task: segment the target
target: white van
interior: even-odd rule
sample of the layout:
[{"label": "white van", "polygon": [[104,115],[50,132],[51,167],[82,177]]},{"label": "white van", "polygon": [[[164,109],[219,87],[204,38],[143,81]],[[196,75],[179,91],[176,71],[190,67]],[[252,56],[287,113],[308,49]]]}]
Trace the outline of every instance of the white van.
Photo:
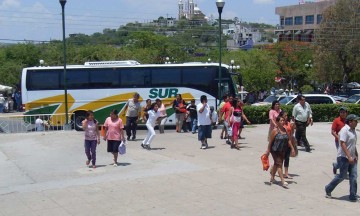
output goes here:
[{"label": "white van", "polygon": [[[336,101],[330,95],[324,94],[304,94],[307,103],[308,102],[310,104],[336,104]],[[298,96],[296,95],[291,95],[284,98],[279,101],[281,105],[293,105],[297,103],[296,97]]]}]

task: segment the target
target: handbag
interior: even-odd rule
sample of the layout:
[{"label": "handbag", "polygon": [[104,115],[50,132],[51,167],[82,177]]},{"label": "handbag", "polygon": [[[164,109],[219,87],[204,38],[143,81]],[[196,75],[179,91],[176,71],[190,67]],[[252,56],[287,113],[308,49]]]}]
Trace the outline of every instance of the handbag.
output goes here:
[{"label": "handbag", "polygon": [[227,129],[227,133],[229,137],[233,136],[233,132],[232,127],[230,124]]},{"label": "handbag", "polygon": [[126,152],[126,144],[123,140],[119,146],[118,151],[120,155],[124,155]]},{"label": "handbag", "polygon": [[269,159],[267,155],[265,154],[264,153],[261,157],[261,161],[263,166],[263,170],[266,171],[269,169],[270,165]]}]

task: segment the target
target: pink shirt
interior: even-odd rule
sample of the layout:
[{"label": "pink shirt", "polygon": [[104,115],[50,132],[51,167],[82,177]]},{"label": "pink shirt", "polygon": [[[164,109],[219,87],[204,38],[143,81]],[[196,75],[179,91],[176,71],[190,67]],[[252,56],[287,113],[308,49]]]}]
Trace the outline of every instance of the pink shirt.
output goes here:
[{"label": "pink shirt", "polygon": [[166,109],[166,108],[163,103],[162,103],[158,110],[159,114],[160,112],[160,117],[162,117],[167,116]]},{"label": "pink shirt", "polygon": [[115,140],[120,141],[122,137],[121,131],[124,127],[121,119],[119,117],[114,123],[111,119],[111,117],[108,117],[103,125],[108,128],[107,129],[106,139],[109,140]]},{"label": "pink shirt", "polygon": [[275,120],[276,120],[276,119],[281,111],[281,109],[280,109],[277,111],[273,109],[272,108],[269,112],[270,127],[270,131],[271,131],[275,128],[275,124],[274,126],[272,119]]}]

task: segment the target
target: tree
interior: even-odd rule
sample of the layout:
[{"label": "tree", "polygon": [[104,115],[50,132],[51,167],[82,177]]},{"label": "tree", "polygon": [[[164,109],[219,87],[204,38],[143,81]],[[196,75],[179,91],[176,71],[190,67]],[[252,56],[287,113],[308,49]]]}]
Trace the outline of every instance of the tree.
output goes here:
[{"label": "tree", "polygon": [[325,77],[327,81],[333,81],[334,78],[339,81],[342,80],[344,87],[353,73],[359,73],[360,69],[360,4],[359,0],[337,0],[335,5],[331,6],[324,11],[322,20],[319,31],[318,30],[316,40],[318,47],[316,57],[320,77]]}]

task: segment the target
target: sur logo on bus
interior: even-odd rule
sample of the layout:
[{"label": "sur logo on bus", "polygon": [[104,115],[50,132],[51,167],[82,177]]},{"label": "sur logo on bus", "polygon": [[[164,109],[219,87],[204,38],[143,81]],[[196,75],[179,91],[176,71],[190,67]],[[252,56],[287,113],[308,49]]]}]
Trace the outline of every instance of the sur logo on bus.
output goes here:
[{"label": "sur logo on bus", "polygon": [[163,89],[163,88],[158,89],[156,88],[152,88],[154,89],[150,89],[149,94],[149,98],[153,99],[158,98],[167,98],[176,97],[176,96],[178,93],[178,89],[174,88],[167,88]]}]

